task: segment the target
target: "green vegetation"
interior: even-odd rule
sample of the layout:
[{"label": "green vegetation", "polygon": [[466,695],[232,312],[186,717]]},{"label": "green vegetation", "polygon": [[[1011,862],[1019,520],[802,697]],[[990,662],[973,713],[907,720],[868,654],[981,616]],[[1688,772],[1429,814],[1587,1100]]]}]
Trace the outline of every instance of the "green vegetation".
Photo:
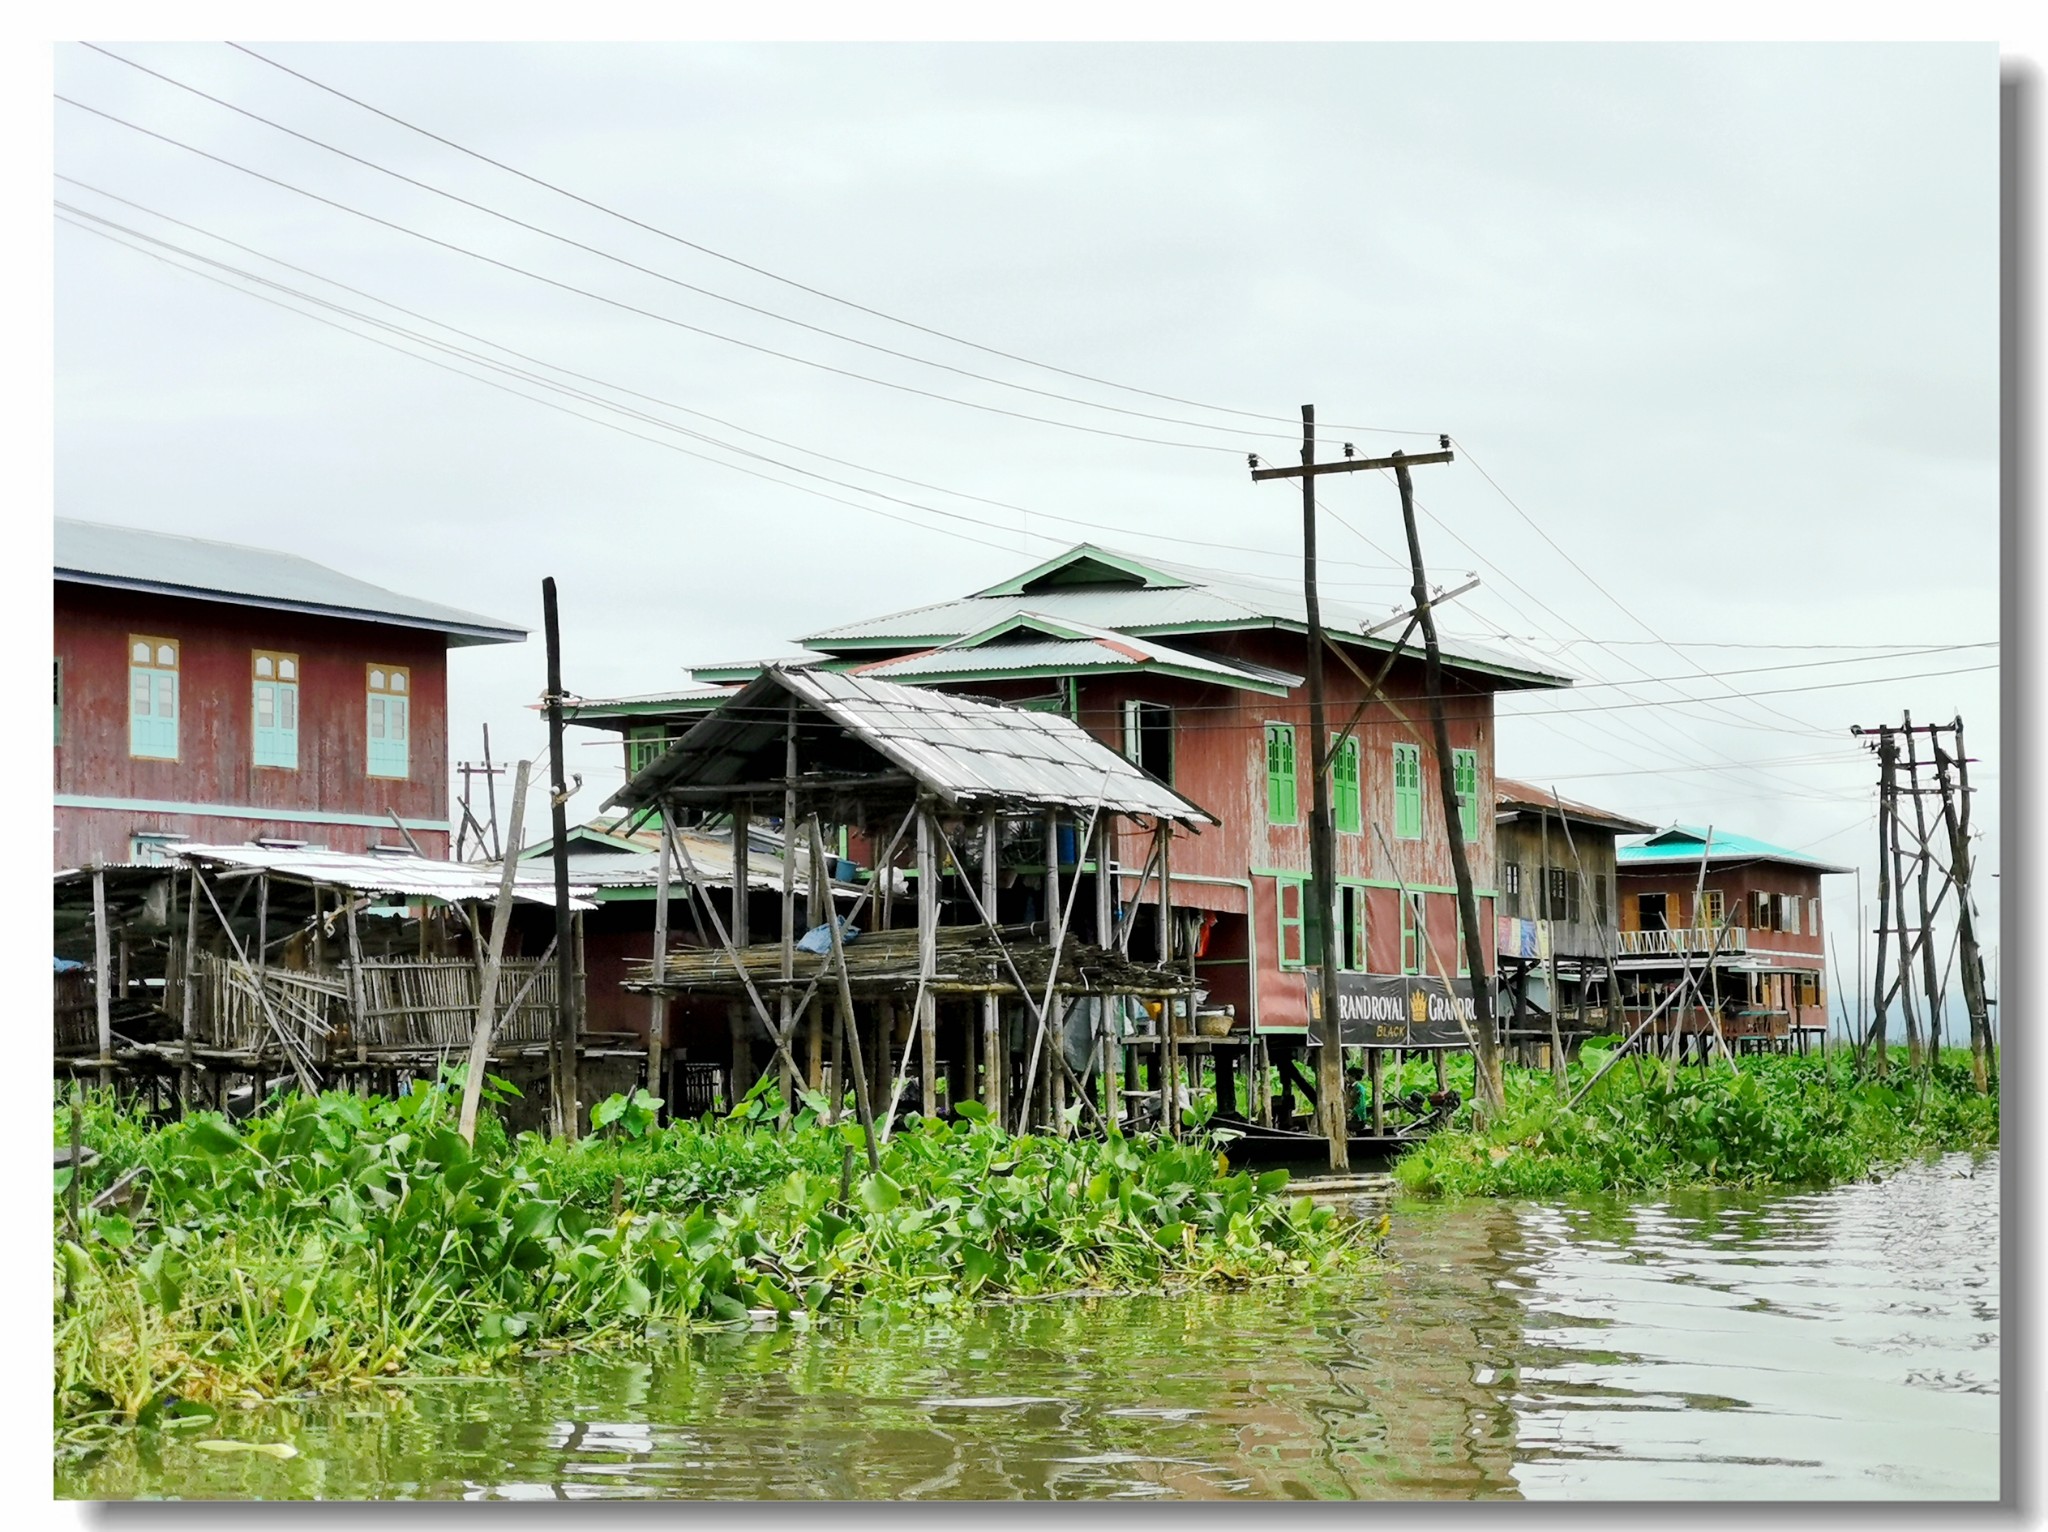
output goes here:
[{"label": "green vegetation", "polygon": [[[1614,1069],[1572,1110],[1564,1108],[1548,1071],[1509,1070],[1507,1111],[1486,1130],[1475,1130],[1469,1105],[1451,1124],[1396,1162],[1396,1177],[1407,1190],[1452,1195],[1543,1196],[1582,1191],[1655,1189],[1681,1185],[1813,1184],[1857,1179],[1927,1152],[1994,1147],[1999,1137],[1999,1097],[1975,1094],[1967,1051],[1950,1049],[1917,1080],[1899,1071],[1887,1082],[1858,1077],[1847,1055],[1744,1057],[1738,1074],[1721,1062],[1704,1069],[1644,1060]],[[1607,1057],[1607,1047],[1593,1043],[1568,1072],[1574,1093]]]},{"label": "green vegetation", "polygon": [[[472,1149],[455,1130],[456,1087],[447,1079],[392,1101],[338,1094],[281,1097],[238,1125],[208,1112],[153,1130],[101,1095],[86,1096],[86,1140],[102,1157],[79,1178],[77,1226],[67,1213],[69,1170],[58,1171],[54,1404],[61,1429],[76,1436],[116,1423],[209,1419],[223,1402],[333,1387],[392,1373],[475,1371],[522,1353],[672,1333],[683,1326],[806,1323],[845,1305],[950,1305],[987,1297],[1296,1280],[1337,1269],[1363,1252],[1375,1231],[1280,1194],[1286,1173],[1233,1174],[1214,1143],[1009,1137],[964,1104],[961,1122],[914,1121],[883,1145],[881,1174],[869,1174],[858,1126],[823,1122],[815,1099],[782,1126],[773,1094],[758,1093],[729,1118],[655,1128],[652,1097],[615,1098],[598,1109],[599,1134],[573,1146],[505,1132],[487,1111]],[[55,1139],[69,1138],[70,1103],[59,1100]]]}]

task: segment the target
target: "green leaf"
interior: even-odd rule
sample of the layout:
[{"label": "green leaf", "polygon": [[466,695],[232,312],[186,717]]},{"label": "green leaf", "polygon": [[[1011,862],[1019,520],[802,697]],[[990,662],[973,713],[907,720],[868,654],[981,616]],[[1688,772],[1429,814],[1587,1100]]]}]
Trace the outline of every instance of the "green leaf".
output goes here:
[{"label": "green leaf", "polygon": [[862,1178],[858,1192],[859,1200],[871,1213],[880,1214],[888,1212],[900,1204],[903,1195],[900,1186],[885,1174],[879,1175],[871,1174]]},{"label": "green leaf", "polygon": [[980,1124],[989,1121],[989,1114],[984,1104],[971,1100],[963,1100],[954,1104],[953,1109],[957,1116],[971,1123]]},{"label": "green leaf", "polygon": [[245,1147],[243,1141],[236,1131],[220,1119],[208,1116],[188,1118],[185,1125],[187,1143],[200,1154],[213,1158],[224,1158],[236,1153]]}]

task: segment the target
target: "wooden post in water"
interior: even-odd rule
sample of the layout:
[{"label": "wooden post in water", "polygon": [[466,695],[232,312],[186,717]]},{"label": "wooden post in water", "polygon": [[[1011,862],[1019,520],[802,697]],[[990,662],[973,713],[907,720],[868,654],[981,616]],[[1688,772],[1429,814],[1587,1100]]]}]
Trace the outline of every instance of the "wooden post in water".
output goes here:
[{"label": "wooden post in water", "polygon": [[556,1098],[560,1133],[572,1142],[580,1135],[579,1053],[581,1041],[582,1002],[574,917],[570,907],[566,807],[570,793],[563,738],[563,694],[557,589],[552,576],[542,580],[547,672],[546,706],[551,768],[550,811],[559,992],[556,1035],[559,1058]]},{"label": "wooden post in water", "polygon": [[[785,769],[782,823],[782,872],[780,914],[780,954],[777,1034],[787,1043],[793,1024],[794,921],[795,917],[794,868],[796,856],[796,780],[798,772],[797,705],[793,696],[785,703]],[[777,1056],[784,1105],[779,1119],[787,1123],[794,1091],[794,1073],[786,1051]]]},{"label": "wooden post in water", "polygon": [[920,1083],[923,1115],[934,1117],[936,996],[931,987],[936,974],[936,953],[939,918],[939,862],[929,811],[917,815],[916,848],[918,867],[918,985],[911,1023],[912,1035],[903,1042],[906,1054],[913,1045],[920,1047]]},{"label": "wooden post in water", "polygon": [[[658,982],[665,978],[665,962],[668,944],[669,896],[672,883],[672,845],[665,803],[658,806],[663,831],[658,852],[655,897],[653,951],[653,973]],[[669,1000],[665,993],[657,991],[649,994],[647,1071],[647,1091],[659,1097],[663,1092],[663,1065],[666,1049],[666,1021]]]},{"label": "wooden post in water", "polygon": [[[110,938],[107,912],[104,867],[95,866],[92,875],[95,951],[94,983],[100,1084],[110,1089],[113,1082],[110,975]],[[74,1162],[74,1181],[79,1172]]]},{"label": "wooden post in water", "polygon": [[[1007,1121],[1003,1087],[1006,1080],[1008,1059],[1001,1032],[1001,1002],[997,995],[988,992],[981,999],[982,1065],[983,1069],[982,1104],[997,1124]],[[984,813],[981,825],[982,858],[981,883],[982,906],[991,922],[995,922],[999,895],[999,829],[997,811],[993,807]]]}]

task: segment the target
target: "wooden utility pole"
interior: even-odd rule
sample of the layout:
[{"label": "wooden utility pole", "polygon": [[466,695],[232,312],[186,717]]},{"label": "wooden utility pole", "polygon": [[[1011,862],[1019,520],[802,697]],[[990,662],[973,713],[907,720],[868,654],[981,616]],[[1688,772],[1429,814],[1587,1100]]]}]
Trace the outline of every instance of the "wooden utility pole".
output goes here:
[{"label": "wooden utility pole", "polygon": [[1942,800],[1942,819],[1949,836],[1952,876],[1957,888],[1961,979],[1969,1021],[1974,1083],[1981,1094],[1989,1088],[1991,1048],[1982,959],[1977,940],[1970,885],[1972,870],[1968,841],[1967,765],[1962,749],[1962,721],[1959,715],[1953,723],[1959,790],[1952,791],[1949,775],[1950,761],[1936,736],[1931,743]]},{"label": "wooden utility pole", "polygon": [[[1424,635],[1426,650],[1426,678],[1439,781],[1474,1003],[1475,1077],[1476,1108],[1482,1117],[1505,1109],[1499,1044],[1491,1012],[1492,995],[1477,914],[1473,880],[1458,809],[1454,767],[1445,714],[1440,646],[1432,612],[1418,532],[1408,458],[1398,451],[1393,456],[1413,574],[1413,600]],[[1422,461],[1450,458],[1447,453],[1423,455]]]},{"label": "wooden utility pole", "polygon": [[[1335,854],[1328,773],[1332,750],[1327,728],[1323,668],[1324,643],[1318,588],[1317,524],[1314,479],[1321,474],[1395,467],[1395,458],[1357,459],[1348,454],[1342,461],[1315,463],[1315,406],[1301,406],[1303,437],[1300,468],[1262,468],[1252,459],[1253,481],[1297,477],[1302,481],[1304,588],[1307,647],[1306,674],[1310,722],[1311,804],[1311,928],[1318,934],[1320,1011],[1318,1034],[1317,1107],[1328,1142],[1331,1170],[1348,1170],[1347,1113],[1344,1097],[1335,916]],[[1408,464],[1450,462],[1453,455],[1447,450],[1403,460]]]},{"label": "wooden utility pole", "polygon": [[[550,576],[543,581],[547,681],[546,706],[551,764],[551,827],[554,880],[558,977],[558,1029],[557,1108],[561,1134],[572,1141],[579,1136],[578,1064],[581,1030],[582,996],[577,981],[576,944],[572,927],[573,915],[570,905],[566,805],[570,792],[564,753],[560,640],[556,583]],[[512,856],[519,854],[516,846],[507,849]]]}]

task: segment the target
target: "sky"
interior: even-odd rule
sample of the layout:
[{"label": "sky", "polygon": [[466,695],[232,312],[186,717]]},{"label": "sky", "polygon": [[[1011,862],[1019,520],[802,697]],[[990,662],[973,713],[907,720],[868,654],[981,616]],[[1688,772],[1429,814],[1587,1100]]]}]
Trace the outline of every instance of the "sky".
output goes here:
[{"label": "sky", "polygon": [[[1875,901],[1874,763],[1848,726],[1964,715],[1976,768],[1980,905],[1998,912],[1998,55],[1993,45],[1199,44],[250,44],[387,118],[222,43],[109,44],[109,51],[220,98],[212,102],[82,45],[55,52],[58,201],[224,266],[93,223],[55,227],[57,513],[292,550],[395,589],[530,626],[532,642],[450,656],[452,756],[543,756],[540,579],[560,584],[567,688],[590,698],[683,685],[687,665],[785,654],[805,631],[977,590],[1080,540],[1283,582],[1299,578],[1299,490],[1249,481],[1245,454],[1298,462],[1300,404],[1315,403],[1326,452],[1427,448],[1449,433],[1458,461],[1416,472],[1432,575],[1482,580],[1442,621],[1580,678],[1576,689],[1502,699],[1498,771],[1658,823],[1718,824],[1855,867]],[[1404,598],[1399,500],[1381,474],[1323,480],[1325,594],[1389,611]],[[572,730],[573,814],[592,814],[623,775],[610,738]],[[1827,879],[1828,924],[1851,962],[1857,884]],[[585,392],[570,398],[356,314]],[[260,173],[267,181],[94,114],[91,107]]]}]

